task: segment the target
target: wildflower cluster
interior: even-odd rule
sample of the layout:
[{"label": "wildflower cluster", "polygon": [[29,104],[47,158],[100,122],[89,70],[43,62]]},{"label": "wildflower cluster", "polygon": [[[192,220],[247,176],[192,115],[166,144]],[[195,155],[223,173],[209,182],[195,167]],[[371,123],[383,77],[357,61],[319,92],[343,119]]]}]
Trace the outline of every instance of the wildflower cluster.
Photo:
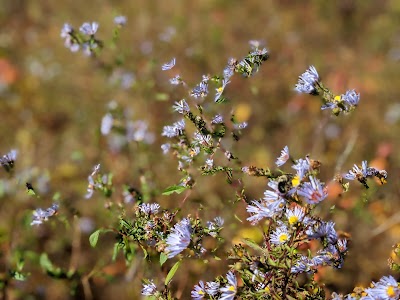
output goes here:
[{"label": "wildflower cluster", "polygon": [[32,221],[30,225],[39,225],[43,223],[44,221],[48,221],[49,218],[57,214],[58,212],[59,206],[57,203],[53,203],[52,206],[46,209],[43,209],[39,208],[34,211]]},{"label": "wildflower cluster", "polygon": [[138,142],[146,144],[150,144],[154,142],[154,134],[149,131],[147,122],[142,120],[132,120],[129,116],[131,111],[125,110],[118,105],[116,101],[111,101],[108,105],[108,111],[102,118],[100,131],[102,135],[107,137],[109,147],[112,152],[120,152],[122,148],[132,142]]},{"label": "wildflower cluster", "polygon": [[[226,90],[234,74],[238,73],[247,78],[255,74],[269,57],[268,49],[260,47],[260,42],[250,41],[251,50],[242,60],[230,59],[220,75],[205,74],[197,84],[189,85],[181,75],[174,72],[177,61],[175,57],[159,67],[166,74],[171,74],[170,84],[184,86],[188,93],[175,101],[171,108],[181,116],[171,124],[163,127],[161,136],[170,140],[161,146],[163,154],[171,154],[178,160],[178,170],[184,174],[179,183],[164,190],[163,196],[181,192],[195,185],[196,169],[202,175],[226,174],[228,183],[233,183],[233,175],[238,176],[237,185],[241,190],[235,194],[245,207],[248,225],[257,226],[262,232],[262,240],[257,241],[244,237],[241,244],[235,243],[230,250],[227,258],[230,264],[228,272],[212,281],[198,281],[191,291],[191,299],[324,299],[326,290],[313,277],[323,265],[340,269],[348,252],[348,240],[336,231],[334,222],[322,220],[316,213],[316,207],[328,197],[328,190],[325,184],[319,177],[321,163],[308,157],[295,159],[291,156],[288,145],[284,147],[275,163],[277,168],[262,168],[254,166],[243,166],[231,148],[232,142],[238,142],[248,122],[238,122],[233,112],[223,113],[220,104],[227,103]],[[179,217],[179,210],[165,210],[149,196],[130,186],[123,186],[122,200],[115,207],[119,214],[109,227],[101,228],[92,233],[89,239],[91,246],[96,246],[100,233],[112,232],[116,239],[113,256],[114,261],[119,252],[123,252],[126,263],[131,264],[137,251],[142,251],[147,262],[157,258],[163,268],[167,260],[178,260],[168,273],[163,285],[158,286],[157,279],[144,280],[141,294],[158,299],[172,299],[170,283],[182,260],[201,258],[214,253],[223,240],[220,234],[225,222],[220,216],[204,223],[197,214]],[[101,122],[100,134],[107,137],[109,145],[113,152],[118,152],[131,141],[152,143],[155,137],[148,131],[147,123],[140,121],[132,121],[128,111],[111,102]],[[322,109],[332,109],[333,114],[350,113],[358,104],[360,96],[353,89],[337,97],[323,85],[316,69],[312,66],[300,76],[295,88],[297,92],[320,96],[323,102]],[[97,56],[104,43],[96,38],[99,25],[94,22],[82,24],[78,32],[66,23],[61,32],[66,47],[75,52],[81,49],[87,54]],[[392,277],[387,275],[370,287],[345,296],[333,294],[333,299],[398,299],[400,292],[398,282]],[[369,167],[364,160],[361,166],[355,165],[347,174],[336,177],[346,191],[349,185],[343,180],[357,180],[367,188],[367,179],[375,177],[385,184],[387,177],[387,171]],[[86,198],[92,198],[98,190],[109,199],[114,195],[113,177],[111,173],[101,175],[98,163],[87,178],[88,184]],[[261,199],[247,200],[245,188],[241,180],[244,175],[267,178],[267,187]],[[59,206],[56,202],[50,208],[34,210],[32,225],[39,225],[58,213]],[[1,159],[2,166],[9,172],[13,167],[17,152],[13,150]],[[126,18],[119,16],[114,21],[118,28],[126,24]],[[216,239],[217,246],[208,247],[204,240],[209,237]],[[392,262],[393,269],[399,266]],[[53,267],[48,262],[48,270]],[[43,265],[47,261],[41,258]],[[230,136],[232,141],[226,142]]]},{"label": "wildflower cluster", "polygon": [[[387,177],[387,172],[384,170],[376,170],[378,169],[372,167],[368,167],[367,161],[362,161],[361,167],[357,165],[354,165],[353,169],[343,176],[345,179],[350,180],[357,180],[361,183],[362,183],[364,187],[369,188],[368,184],[367,183],[367,178],[376,177],[382,184],[386,183]],[[341,183],[343,184],[343,178],[339,176],[338,176],[337,180]]]},{"label": "wildflower cluster", "polygon": [[78,32],[69,24],[65,23],[61,31],[60,36],[64,39],[64,43],[65,47],[70,49],[72,52],[76,52],[82,49],[83,53],[88,56],[94,55],[101,49],[103,45],[102,41],[97,39],[95,35],[100,25],[96,22],[84,22],[80,27]]},{"label": "wildflower cluster", "polygon": [[110,197],[113,191],[112,179],[112,175],[111,173],[107,174],[100,174],[100,164],[96,164],[98,165],[95,165],[92,172],[88,177],[88,183],[87,192],[85,196],[86,200],[92,197],[95,190],[100,190],[106,197]]},{"label": "wildflower cluster", "polygon": [[329,89],[324,86],[315,67],[311,65],[303,74],[299,76],[299,80],[295,87],[295,91],[299,93],[304,93],[313,95],[317,96],[318,95],[320,96],[323,103],[321,107],[322,110],[331,109],[333,114],[337,116],[341,113],[347,113],[353,111],[358,104],[360,99],[360,93],[357,94],[355,90],[349,90],[344,94],[335,96]]},{"label": "wildflower cluster", "polygon": [[[167,210],[161,211],[159,203],[137,203],[134,207],[134,215],[132,219],[127,216],[120,216],[118,228],[114,230],[118,232],[117,237],[116,249],[121,249],[124,253],[125,257],[129,262],[132,258],[131,254],[132,249],[136,249],[139,245],[148,257],[151,253],[161,253],[160,260],[174,257],[188,249],[192,250],[196,257],[202,256],[209,251],[215,251],[215,249],[205,249],[202,245],[202,241],[207,235],[217,239],[220,243],[223,241],[219,234],[223,226],[223,221],[219,216],[212,221],[208,221],[206,225],[202,225],[200,219],[195,219],[189,216],[178,222],[173,226],[172,225],[176,217],[177,211],[171,212]],[[189,257],[193,254],[188,253],[184,255]]]},{"label": "wildflower cluster", "polygon": [[[104,45],[104,42],[96,37],[96,34],[99,28],[99,24],[96,22],[84,22],[79,28],[79,30],[74,29],[74,27],[67,23],[64,24],[61,30],[60,35],[64,40],[64,44],[66,48],[70,49],[71,52],[77,52],[81,49],[85,55],[90,56],[97,56],[100,52]],[[118,35],[118,31],[120,27],[126,25],[127,19],[125,16],[116,16],[114,19],[114,23],[117,27],[115,31],[114,35]]]},{"label": "wildflower cluster", "polygon": [[[327,191],[323,183],[317,178],[319,163],[307,157],[303,159],[298,159],[292,167],[297,173],[289,173],[273,178],[270,172],[268,185],[270,189],[266,190],[263,199],[251,201],[246,208],[250,216],[246,219],[254,225],[267,221],[268,227],[264,234],[264,240],[261,247],[251,240],[244,240],[243,243],[258,251],[257,255],[250,253],[243,245],[236,245],[232,250],[229,258],[237,262],[231,266],[241,274],[244,285],[239,288],[235,287],[233,295],[238,293],[242,296],[252,297],[255,299],[267,293],[272,298],[283,298],[289,295],[295,297],[300,291],[305,296],[323,296],[323,290],[316,288],[315,293],[297,288],[292,290],[295,284],[298,274],[303,273],[314,274],[319,267],[328,265],[337,268],[341,267],[347,251],[347,240],[339,238],[334,228],[334,222],[326,222],[313,215],[314,206],[327,197]],[[297,250],[305,248],[305,245],[309,244],[314,240],[321,242],[322,249],[313,254],[309,252],[306,256]],[[289,150],[286,146],[276,164],[282,166],[289,158]],[[254,168],[244,167],[245,174],[252,174],[249,170]],[[214,299],[205,293],[203,298]],[[261,172],[253,175],[259,176]],[[192,293],[196,291],[198,285]]]},{"label": "wildflower cluster", "polygon": [[[265,48],[259,49],[257,44],[252,44],[252,49],[247,56],[240,61],[234,59],[230,59],[227,66],[224,68],[222,76],[217,76],[203,75],[202,81],[188,92],[192,101],[184,99],[175,102],[173,106],[173,110],[184,117],[171,125],[164,126],[162,135],[173,140],[161,146],[163,153],[165,154],[171,151],[178,160],[178,169],[185,174],[180,184],[182,186],[191,187],[194,183],[191,175],[187,169],[197,160],[200,160],[202,165],[199,168],[203,175],[212,174],[219,172],[225,172],[227,175],[227,180],[231,182],[232,172],[232,167],[228,166],[216,166],[214,162],[215,155],[219,152],[228,162],[237,159],[231,151],[223,147],[221,141],[230,134],[236,142],[240,139],[241,131],[249,125],[245,122],[238,122],[232,113],[227,119],[220,113],[206,117],[201,103],[204,102],[209,94],[209,81],[217,85],[214,97],[214,103],[219,104],[227,101],[223,94],[225,89],[235,72],[241,74],[247,78],[257,72],[262,63],[268,59],[268,52]],[[162,70],[171,70],[175,65],[176,61],[175,57],[171,62],[167,63],[162,66]],[[170,80],[175,84],[179,83],[187,85],[180,75],[176,75]],[[187,123],[191,123],[194,128],[193,134],[189,135],[187,129]]]},{"label": "wildflower cluster", "polygon": [[379,300],[383,299],[388,300],[392,299],[394,300],[400,298],[400,289],[399,284],[393,276],[384,276],[377,282],[372,282],[371,287],[365,289],[359,288],[355,289],[354,292],[344,296],[336,293],[332,293],[332,300]]}]

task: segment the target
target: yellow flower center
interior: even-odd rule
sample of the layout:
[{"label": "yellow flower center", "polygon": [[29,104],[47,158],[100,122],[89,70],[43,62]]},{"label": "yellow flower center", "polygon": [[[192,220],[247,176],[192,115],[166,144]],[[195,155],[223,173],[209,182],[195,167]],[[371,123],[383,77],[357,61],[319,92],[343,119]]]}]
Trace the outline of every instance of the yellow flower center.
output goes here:
[{"label": "yellow flower center", "polygon": [[335,96],[334,99],[335,102],[340,102],[341,100],[341,96]]},{"label": "yellow flower center", "polygon": [[281,234],[279,237],[279,241],[282,243],[286,242],[288,239],[288,235],[284,233],[285,234]]},{"label": "yellow flower center", "polygon": [[394,297],[396,293],[395,288],[392,286],[390,286],[388,287],[386,292],[389,297]]},{"label": "yellow flower center", "polygon": [[233,285],[228,288],[229,290],[234,292],[235,291],[236,291],[235,285],[234,287]]},{"label": "yellow flower center", "polygon": [[288,220],[291,225],[299,223],[298,222],[298,217],[294,215],[290,216]]},{"label": "yellow flower center", "polygon": [[292,185],[295,187],[299,185],[300,184],[300,180],[299,176],[295,176],[292,180]]}]

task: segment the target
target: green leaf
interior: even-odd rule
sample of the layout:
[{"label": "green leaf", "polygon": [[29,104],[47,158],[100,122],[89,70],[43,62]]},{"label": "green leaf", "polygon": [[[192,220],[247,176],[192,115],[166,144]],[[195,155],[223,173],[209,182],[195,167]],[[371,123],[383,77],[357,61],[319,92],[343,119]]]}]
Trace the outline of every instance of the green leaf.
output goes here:
[{"label": "green leaf", "polygon": [[94,247],[96,246],[99,238],[100,233],[103,233],[113,231],[109,229],[98,229],[90,235],[89,240],[91,246]]},{"label": "green leaf", "polygon": [[158,93],[155,95],[155,99],[158,101],[165,101],[169,100],[169,95],[166,93]]},{"label": "green leaf", "polygon": [[17,272],[13,272],[12,275],[13,278],[18,281],[25,281],[27,277],[25,274],[21,273],[16,271]]},{"label": "green leaf", "polygon": [[60,199],[61,197],[61,193],[59,192],[57,192],[53,195],[52,200],[55,201],[61,200]]},{"label": "green leaf", "polygon": [[166,277],[165,282],[165,286],[167,286],[171,281],[176,272],[180,266],[182,262],[181,260],[174,264],[174,265],[171,269]]},{"label": "green leaf", "polygon": [[91,246],[94,247],[95,247],[98,241],[99,236],[101,232],[101,229],[100,229],[98,230],[97,230],[90,235],[89,240]]},{"label": "green leaf", "polygon": [[120,246],[119,242],[116,242],[114,245],[113,249],[112,260],[114,262],[115,262],[118,254],[119,248],[120,250],[119,244]]},{"label": "green leaf", "polygon": [[160,255],[160,266],[161,266],[167,261],[168,257],[165,253],[161,252]]},{"label": "green leaf", "polygon": [[265,252],[265,250],[252,240],[247,238],[243,238],[245,239],[242,239],[243,243],[257,251],[259,251],[263,253]]},{"label": "green leaf", "polygon": [[54,271],[54,267],[52,263],[48,257],[47,253],[42,253],[40,257],[40,266],[47,271],[51,271],[50,272]]},{"label": "green leaf", "polygon": [[172,195],[170,194],[174,193],[180,194],[189,188],[184,186],[178,185],[174,185],[169,187],[161,194],[164,195]]},{"label": "green leaf", "polygon": [[33,196],[36,195],[35,191],[33,189],[29,189],[27,192],[27,193],[29,196]]}]

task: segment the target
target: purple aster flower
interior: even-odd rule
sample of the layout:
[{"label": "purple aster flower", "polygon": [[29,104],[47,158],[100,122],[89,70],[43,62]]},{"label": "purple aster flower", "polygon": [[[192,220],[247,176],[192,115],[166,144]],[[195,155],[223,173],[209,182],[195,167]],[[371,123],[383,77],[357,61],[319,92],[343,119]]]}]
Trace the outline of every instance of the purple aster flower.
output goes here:
[{"label": "purple aster flower", "polygon": [[62,28],[60,34],[61,38],[65,38],[63,39],[70,37],[70,36],[73,32],[74,29],[73,28],[70,24],[66,23],[65,23]]},{"label": "purple aster flower", "polygon": [[143,203],[139,205],[139,208],[141,212],[149,215],[152,214],[157,214],[159,210],[160,206],[159,204],[155,203]]},{"label": "purple aster flower", "polygon": [[285,214],[289,224],[292,226],[293,226],[297,224],[302,221],[305,215],[305,212],[303,208],[299,206],[296,206],[292,209],[288,209]]},{"label": "purple aster flower", "polygon": [[189,219],[185,218],[181,222],[177,223],[171,231],[166,240],[167,247],[165,248],[168,258],[172,258],[187,248],[190,243],[191,239],[191,232],[192,230]]},{"label": "purple aster flower", "polygon": [[312,265],[313,267],[311,260],[305,256],[302,256],[291,268],[291,273],[297,274],[306,272],[309,273],[312,271]]},{"label": "purple aster flower", "polygon": [[391,276],[383,276],[377,283],[373,283],[373,287],[365,289],[365,290],[368,294],[368,296],[370,296],[374,299],[384,300],[395,299],[399,299],[400,297],[400,290],[398,282]]},{"label": "purple aster flower", "polygon": [[190,94],[192,96],[195,98],[202,98],[207,96],[209,92],[208,89],[208,82],[204,80],[192,90]]},{"label": "purple aster flower", "polygon": [[307,159],[301,159],[301,158],[297,160],[295,165],[292,166],[293,169],[297,170],[297,175],[299,178],[299,180],[302,180],[309,171],[310,169],[310,163],[308,157],[305,158]]},{"label": "purple aster flower", "polygon": [[319,80],[319,76],[317,71],[314,66],[310,66],[299,78],[298,82],[295,87],[295,90],[299,93],[315,94],[317,91],[315,87],[315,85]]},{"label": "purple aster flower", "polygon": [[218,114],[214,116],[211,123],[214,124],[219,124],[223,123],[223,119],[222,115]]},{"label": "purple aster flower", "polygon": [[0,159],[0,163],[7,172],[10,172],[14,167],[14,165],[18,155],[18,151],[14,149],[13,149],[10,151],[2,157]]},{"label": "purple aster flower", "polygon": [[243,122],[241,123],[235,124],[233,125],[234,129],[238,130],[245,129],[248,125],[248,123],[247,122]]},{"label": "purple aster flower", "polygon": [[175,105],[173,107],[174,110],[181,114],[185,114],[189,112],[190,112],[190,110],[189,106],[185,100],[185,99],[180,100],[182,101],[176,102],[175,101]]},{"label": "purple aster flower", "polygon": [[205,287],[205,285],[203,281],[200,281],[198,285],[195,285],[193,290],[191,291],[191,295],[192,299],[198,300],[199,299],[203,299],[206,294]]},{"label": "purple aster flower", "polygon": [[252,215],[246,219],[254,225],[256,224],[264,218],[269,218],[273,217],[273,213],[268,206],[268,205],[269,204],[264,201],[258,201],[254,200],[250,203],[252,204],[247,205],[246,209],[249,214],[251,214]]},{"label": "purple aster flower", "polygon": [[116,16],[114,19],[114,23],[117,25],[122,26],[126,25],[127,19],[127,17],[125,16],[119,15],[121,16]]},{"label": "purple aster flower", "polygon": [[157,292],[157,288],[153,281],[154,280],[149,280],[148,283],[143,283],[143,287],[141,291],[141,294],[145,296],[153,296]]},{"label": "purple aster flower", "polygon": [[367,177],[368,173],[367,161],[362,161],[362,165],[361,168],[355,164],[354,165],[353,169],[348,172],[348,173],[344,175],[344,178],[350,180],[354,180],[360,178]]},{"label": "purple aster flower", "polygon": [[163,129],[162,136],[166,136],[170,138],[173,137],[177,136],[182,134],[184,129],[185,129],[185,122],[182,118],[182,120],[176,122],[171,126],[164,126]]},{"label": "purple aster flower", "polygon": [[297,194],[305,198],[307,203],[312,204],[316,204],[320,202],[326,198],[328,194],[326,189],[322,183],[317,179],[311,176],[309,176],[310,182],[305,183],[298,189]]},{"label": "purple aster flower", "polygon": [[214,102],[218,102],[222,95],[226,87],[230,82],[229,79],[225,79],[225,77],[222,81],[222,85],[220,87],[216,88],[216,94],[214,100]]},{"label": "purple aster flower", "polygon": [[215,296],[218,292],[219,290],[220,284],[219,282],[209,281],[211,282],[206,282],[205,289],[206,293],[211,296]]},{"label": "purple aster flower", "polygon": [[89,35],[93,35],[97,32],[99,25],[97,22],[91,22],[93,23],[86,22],[84,23],[83,23],[79,30],[84,34]]},{"label": "purple aster flower", "polygon": [[182,83],[183,83],[183,81],[181,77],[179,76],[181,75],[176,75],[176,76],[172,78],[169,80],[172,85],[178,85]]},{"label": "purple aster flower", "polygon": [[162,71],[170,70],[171,69],[175,66],[176,62],[176,60],[177,59],[173,58],[172,59],[170,62],[163,64],[161,70],[162,68]]},{"label": "purple aster flower", "polygon": [[289,158],[289,151],[288,146],[285,146],[281,152],[280,158],[279,156],[275,162],[278,167],[279,167],[285,164]]},{"label": "purple aster flower", "polygon": [[276,245],[280,245],[284,244],[289,240],[290,236],[290,234],[286,226],[284,225],[280,225],[282,226],[277,227],[275,231],[270,235],[270,242]]},{"label": "purple aster flower", "polygon": [[48,220],[48,218],[53,216],[57,214],[58,213],[59,205],[56,203],[55,202],[52,206],[46,209],[43,209],[39,208],[34,211],[32,221],[30,225],[39,225]]},{"label": "purple aster flower", "polygon": [[341,95],[341,100],[345,102],[348,105],[353,106],[357,106],[360,99],[360,94],[357,94],[355,90],[353,89],[354,90],[349,90],[343,95]]},{"label": "purple aster flower", "polygon": [[162,144],[161,147],[161,148],[163,152],[163,154],[167,154],[169,151],[171,147],[171,144],[169,143],[164,143],[166,144]]},{"label": "purple aster flower", "polygon": [[102,135],[108,135],[110,132],[113,126],[113,122],[114,122],[113,116],[109,113],[108,113],[102,118],[101,125],[101,131]]},{"label": "purple aster flower", "polygon": [[220,291],[222,294],[220,298],[218,299],[223,300],[232,300],[234,299],[237,292],[237,280],[235,274],[231,271],[230,270],[227,274],[227,276],[228,284],[220,289]]},{"label": "purple aster flower", "polygon": [[336,232],[334,228],[335,224],[335,223],[331,221],[327,222],[319,221],[315,221],[314,223],[310,225],[306,231],[306,233],[310,239],[325,238],[329,244],[336,244],[338,240],[338,237]]}]

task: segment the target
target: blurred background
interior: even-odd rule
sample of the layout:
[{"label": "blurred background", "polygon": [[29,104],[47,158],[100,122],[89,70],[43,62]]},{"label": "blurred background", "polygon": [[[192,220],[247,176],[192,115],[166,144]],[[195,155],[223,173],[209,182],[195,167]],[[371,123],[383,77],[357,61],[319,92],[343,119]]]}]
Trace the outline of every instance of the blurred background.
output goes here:
[{"label": "blurred background", "polygon": [[[176,69],[190,86],[195,86],[204,74],[221,74],[229,57],[242,58],[249,50],[248,40],[261,40],[270,52],[270,58],[255,76],[247,79],[235,76],[225,92],[230,101],[227,105],[234,110],[238,118],[250,124],[234,150],[245,165],[272,167],[282,148],[287,144],[294,158],[303,158],[307,154],[322,162],[321,177],[330,187],[330,197],[319,207],[322,218],[336,221],[336,229],[351,234],[350,252],[341,270],[323,269],[317,274],[328,290],[347,293],[356,285],[366,285],[389,273],[387,262],[393,244],[400,240],[399,166],[400,98],[400,1],[254,1],[221,0],[183,1],[51,1],[1,0],[0,5],[0,151],[2,155],[15,148],[19,151],[14,178],[2,170],[0,185],[0,269],[2,277],[24,257],[24,271],[31,274],[25,281],[10,281],[6,288],[9,299],[69,299],[82,297],[84,289],[90,287],[93,299],[139,299],[142,278],[154,278],[156,283],[161,284],[168,268],[160,269],[157,259],[147,264],[139,251],[133,265],[127,267],[122,256],[111,262],[113,234],[101,236],[96,249],[90,247],[88,237],[96,228],[112,226],[117,221],[100,196],[86,201],[87,178],[95,164],[101,163],[103,171],[113,173],[116,186],[124,184],[139,186],[145,177],[156,191],[150,200],[159,202],[164,208],[175,208],[182,200],[182,195],[163,197],[159,193],[168,186],[178,183],[180,177],[176,161],[162,154],[159,146],[167,141],[161,135],[162,127],[178,119],[171,109],[172,103],[187,96],[184,89],[169,85],[170,72],[161,72],[161,65],[173,57],[177,58]],[[221,215],[225,220],[224,236],[227,242],[220,250],[220,258],[229,249],[231,240],[249,235],[254,239],[257,234],[235,218],[236,213],[243,221],[246,217],[244,203],[233,204],[235,190],[226,185],[224,175],[196,179],[197,183],[182,209],[182,216],[192,213],[207,221]],[[311,65],[316,67],[325,85],[338,94],[354,88],[362,94],[358,110],[346,116],[334,117],[327,111],[321,111],[317,97],[296,94],[293,90],[299,76]],[[113,99],[132,120],[146,120],[153,137],[148,145],[133,144],[117,149],[100,132],[100,123]],[[105,41],[105,49],[100,56],[101,61],[118,60],[118,66],[108,70],[96,60],[65,48],[59,32],[66,21],[78,30],[81,23],[95,21],[101,25],[96,36]],[[194,284],[201,280],[210,280],[227,272],[229,261],[211,261],[207,264],[193,260],[182,266],[173,283],[177,298],[188,299]],[[371,165],[389,171],[388,183],[382,187],[372,181],[368,191],[355,181],[348,193],[338,196],[332,179],[336,173],[343,173],[367,159]],[[45,251],[55,266],[74,268],[89,276],[85,284],[49,278],[39,266],[39,256]],[[59,218],[38,227],[30,227],[32,209],[49,207],[56,192],[61,196]],[[261,198],[266,187],[265,179],[245,178],[246,194],[249,199]],[[107,46],[115,28],[113,20],[118,14],[128,17],[116,45]],[[41,198],[27,196],[25,182],[32,183]],[[116,189],[112,202],[123,202],[121,189]],[[78,285],[75,296],[69,294],[74,284]]]}]

